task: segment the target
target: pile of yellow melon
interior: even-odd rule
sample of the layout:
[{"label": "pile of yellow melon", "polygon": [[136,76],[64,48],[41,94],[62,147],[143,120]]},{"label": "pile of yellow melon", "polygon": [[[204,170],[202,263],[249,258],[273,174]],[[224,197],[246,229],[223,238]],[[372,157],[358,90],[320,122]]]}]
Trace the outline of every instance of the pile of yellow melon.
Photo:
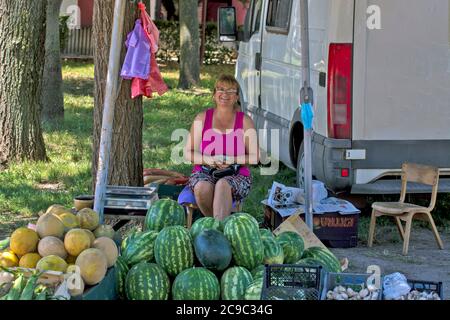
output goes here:
[{"label": "pile of yellow melon", "polygon": [[[114,265],[118,255],[117,244],[113,241],[114,231],[110,225],[99,225],[99,215],[91,209],[85,208],[74,214],[69,210],[60,205],[52,205],[37,221],[35,230],[23,227],[16,229],[11,235],[9,248],[0,253],[0,266],[8,268],[12,267],[35,268],[41,271],[49,271],[72,272],[78,265],[83,285],[94,285],[98,283],[104,278],[108,268]],[[77,295],[84,292],[76,291],[71,295]]]}]

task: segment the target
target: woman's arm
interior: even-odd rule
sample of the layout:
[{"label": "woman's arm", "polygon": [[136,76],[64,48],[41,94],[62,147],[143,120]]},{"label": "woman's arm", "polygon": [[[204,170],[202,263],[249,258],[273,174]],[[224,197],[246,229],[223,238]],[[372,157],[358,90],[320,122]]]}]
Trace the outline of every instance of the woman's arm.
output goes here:
[{"label": "woman's arm", "polygon": [[203,125],[205,117],[206,112],[202,112],[196,116],[191,126],[190,132],[187,139],[187,142],[184,149],[184,158],[195,165],[214,165],[214,159],[209,156],[203,156],[200,149],[202,140],[202,135]]}]

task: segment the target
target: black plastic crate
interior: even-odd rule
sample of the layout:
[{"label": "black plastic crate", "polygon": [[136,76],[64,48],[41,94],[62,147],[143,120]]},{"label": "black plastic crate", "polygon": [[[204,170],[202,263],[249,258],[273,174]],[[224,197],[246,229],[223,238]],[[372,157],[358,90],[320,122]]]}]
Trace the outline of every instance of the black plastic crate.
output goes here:
[{"label": "black plastic crate", "polygon": [[[424,281],[407,279],[407,281],[410,287],[411,287],[411,291],[416,290],[420,292],[424,292],[425,291],[429,292],[432,291],[437,293],[441,299],[442,300],[444,300],[443,293],[443,283],[441,282]],[[385,300],[384,293],[384,289],[382,299]]]},{"label": "black plastic crate", "polygon": [[266,265],[264,280],[262,291],[262,300],[320,300],[321,279],[322,269],[319,265],[318,267],[287,264],[280,265]]}]

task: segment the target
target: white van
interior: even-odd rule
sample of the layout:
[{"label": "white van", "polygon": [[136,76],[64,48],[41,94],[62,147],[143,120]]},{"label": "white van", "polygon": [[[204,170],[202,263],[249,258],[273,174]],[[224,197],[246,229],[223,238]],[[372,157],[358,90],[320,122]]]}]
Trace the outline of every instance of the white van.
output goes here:
[{"label": "white van", "polygon": [[[438,166],[441,170],[439,192],[450,192],[450,80],[450,0],[314,0],[309,2],[309,21],[311,86],[314,92],[314,107],[315,113],[312,143],[313,176],[334,190],[351,189],[352,193],[367,194],[399,193],[400,189],[399,173],[402,163],[407,161]],[[300,117],[301,55],[300,0],[251,0],[243,32],[237,35],[239,50],[235,75],[241,86],[241,107],[253,118],[257,129],[280,129],[279,158],[288,167],[297,170],[297,177],[302,171],[301,158],[303,154],[303,128]],[[276,156],[276,150],[271,150],[270,130],[266,130],[260,143],[267,153]],[[220,20],[224,14],[219,10],[220,36],[222,41],[235,39],[233,35],[227,33]],[[416,192],[429,191],[418,186],[413,186]]]}]

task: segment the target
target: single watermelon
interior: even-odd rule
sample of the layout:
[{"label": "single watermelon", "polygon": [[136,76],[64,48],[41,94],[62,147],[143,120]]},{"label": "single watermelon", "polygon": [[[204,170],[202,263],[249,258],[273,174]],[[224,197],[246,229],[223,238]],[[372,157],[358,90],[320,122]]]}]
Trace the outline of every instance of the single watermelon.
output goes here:
[{"label": "single watermelon", "polygon": [[224,272],[221,278],[221,294],[222,300],[243,300],[247,287],[253,282],[253,278],[250,272],[246,268],[237,266],[228,269]]},{"label": "single watermelon", "polygon": [[287,231],[280,234],[276,237],[276,241],[280,244],[283,249],[284,257],[284,264],[292,264],[299,260],[302,257],[304,249],[304,242],[300,235],[296,233],[291,231]]},{"label": "single watermelon", "polygon": [[185,269],[192,267],[194,262],[194,254],[191,237],[188,230],[181,226],[169,226],[161,230],[156,239],[154,249],[156,262],[171,276],[175,276]]},{"label": "single watermelon", "polygon": [[247,213],[241,212],[236,212],[238,213],[234,213],[227,217],[223,220],[223,227],[224,229],[227,223],[235,218],[239,217],[243,217],[248,219],[253,222],[256,226],[258,229],[259,227],[259,225],[255,217]]},{"label": "single watermelon", "polygon": [[128,266],[121,256],[118,256],[117,261],[116,259],[115,267],[116,289],[119,299],[123,299],[122,300],[126,298],[126,278],[129,271],[129,267]]},{"label": "single watermelon", "polygon": [[262,237],[262,241],[264,248],[264,258],[263,260],[264,264],[283,264],[284,258],[284,254],[282,246],[274,239],[276,238],[269,236],[265,235]]},{"label": "single watermelon", "polygon": [[148,231],[134,234],[131,238],[126,241],[125,247],[122,253],[122,257],[125,262],[130,266],[138,263],[144,261],[149,262],[153,261],[154,257],[154,244],[158,234],[158,232],[151,230]]},{"label": "single watermelon", "polygon": [[162,268],[156,264],[153,263],[141,262],[131,268],[126,278],[126,295],[129,300],[167,300],[169,296],[170,286],[170,282],[169,278]]},{"label": "single watermelon", "polygon": [[173,300],[218,300],[220,297],[220,285],[216,276],[209,270],[199,267],[201,268],[190,268],[185,270],[178,274],[174,281],[172,288],[172,294]]},{"label": "single watermelon", "polygon": [[212,217],[202,217],[194,222],[190,230],[191,237],[195,240],[196,236],[202,231],[206,229],[212,229],[223,232],[223,227],[222,222]]},{"label": "single watermelon", "polygon": [[148,210],[145,219],[144,226],[144,230],[150,230],[159,231],[168,226],[184,226],[186,222],[186,215],[184,210],[182,206],[175,201],[171,199],[161,199],[154,202]]},{"label": "single watermelon", "polygon": [[194,248],[196,256],[200,263],[206,268],[216,271],[221,271],[226,269],[230,263],[232,258],[232,251],[231,246],[227,238],[221,232],[211,229],[205,229],[194,239]]},{"label": "single watermelon", "polygon": [[239,266],[242,266],[250,270],[263,262],[264,254],[264,249],[258,228],[256,224],[244,214],[234,217],[227,222],[224,229],[224,234],[230,242],[232,247],[233,257],[235,264]]},{"label": "single watermelon", "polygon": [[303,259],[308,258],[314,259],[315,261],[319,262],[321,266],[325,269],[330,272],[337,272],[335,273],[341,272],[341,268],[339,260],[336,258],[332,252],[325,248],[319,247],[311,247],[306,249],[302,257]]}]

